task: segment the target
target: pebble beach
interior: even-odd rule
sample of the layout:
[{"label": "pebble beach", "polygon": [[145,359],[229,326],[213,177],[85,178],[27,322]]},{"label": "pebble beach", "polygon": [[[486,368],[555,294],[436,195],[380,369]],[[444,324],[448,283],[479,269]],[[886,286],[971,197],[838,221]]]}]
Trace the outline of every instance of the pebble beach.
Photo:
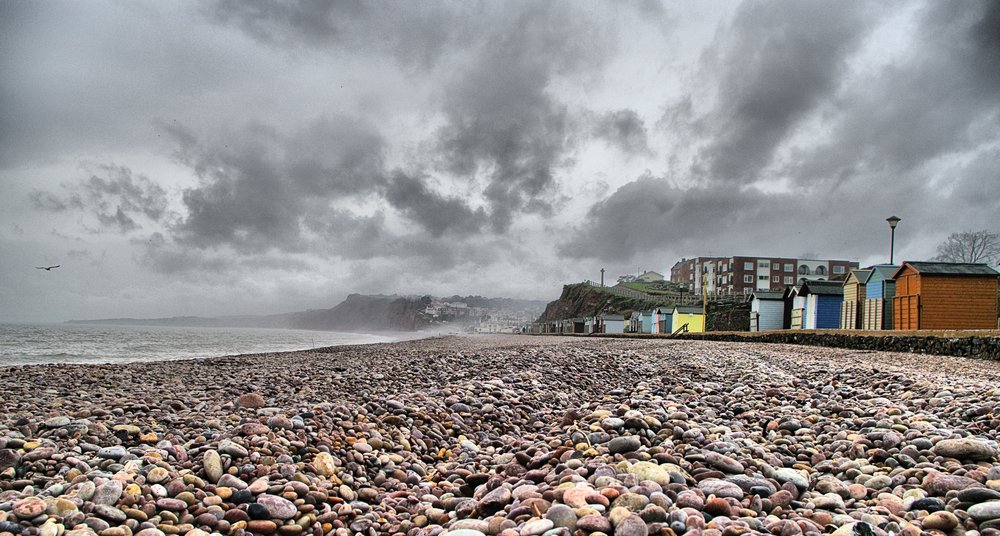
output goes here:
[{"label": "pebble beach", "polygon": [[1000,535],[1000,363],[953,357],[750,343],[503,336],[438,338],[389,344],[336,347],[304,352],[234,356],[200,360],[106,365],[44,365],[0,368],[0,535],[99,536],[376,534],[478,536],[652,535],[737,536],[742,534],[805,535]]}]

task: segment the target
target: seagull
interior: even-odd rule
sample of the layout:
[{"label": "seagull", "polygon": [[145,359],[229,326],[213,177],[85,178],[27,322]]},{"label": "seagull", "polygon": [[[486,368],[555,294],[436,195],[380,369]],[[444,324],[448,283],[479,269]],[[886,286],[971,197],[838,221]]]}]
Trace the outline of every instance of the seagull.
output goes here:
[{"label": "seagull", "polygon": [[41,267],[35,267],[36,269],[47,270],[45,271],[50,271],[55,268],[59,268],[61,266],[59,265],[51,265],[53,266]]}]

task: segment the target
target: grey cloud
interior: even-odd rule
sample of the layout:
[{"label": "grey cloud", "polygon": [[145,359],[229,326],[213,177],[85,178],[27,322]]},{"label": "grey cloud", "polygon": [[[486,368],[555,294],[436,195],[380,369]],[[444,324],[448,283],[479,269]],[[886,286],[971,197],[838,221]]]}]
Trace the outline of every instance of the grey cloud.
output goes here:
[{"label": "grey cloud", "polygon": [[568,108],[548,93],[548,85],[555,74],[595,68],[602,63],[604,38],[597,23],[584,17],[569,17],[550,3],[533,6],[489,34],[471,61],[446,88],[444,99],[445,124],[437,133],[443,168],[454,175],[472,178],[481,173],[486,176],[485,196],[489,203],[492,228],[499,233],[509,229],[515,214],[524,211],[547,213],[552,209],[546,197],[553,185],[553,174],[572,145],[575,131]]},{"label": "grey cloud", "polygon": [[425,176],[411,176],[397,169],[389,181],[386,190],[386,199],[406,216],[418,223],[430,232],[432,236],[439,237],[446,233],[461,235],[476,234],[481,230],[486,220],[486,212],[481,208],[474,210],[461,198],[441,195],[429,187]]},{"label": "grey cloud", "polygon": [[[621,187],[604,200],[594,204],[581,224],[559,232],[566,239],[557,250],[562,257],[576,259],[590,258],[619,263],[631,260],[673,259],[684,255],[729,254],[796,255],[805,250],[817,251],[826,256],[857,259],[884,251],[885,213],[898,212],[907,222],[906,230],[897,233],[897,246],[902,247],[921,233],[936,230],[935,219],[954,211],[954,206],[930,189],[916,187],[909,198],[900,199],[891,191],[872,192],[862,198],[838,189],[801,195],[793,193],[767,193],[755,188],[678,187],[669,180],[647,174]],[[925,214],[922,218],[909,218],[909,214]]]},{"label": "grey cloud", "polygon": [[343,46],[356,51],[376,52],[390,54],[405,65],[426,69],[430,68],[447,49],[470,39],[480,32],[486,10],[483,5],[471,3],[437,4],[414,2],[375,4],[354,0],[324,0],[320,1],[292,0],[275,2],[259,1],[220,0],[205,3],[204,10],[210,20],[238,28],[260,42],[273,46],[288,47],[316,47]]},{"label": "grey cloud", "polygon": [[831,121],[829,141],[798,149],[783,172],[806,181],[829,181],[844,183],[852,180],[867,181],[873,176],[887,180],[920,181],[919,168],[941,156],[969,151],[976,152],[990,140],[1000,139],[996,126],[1000,113],[1000,38],[997,34],[1000,4],[993,2],[931,2],[922,10],[910,55],[877,72],[874,77],[846,90],[837,98],[844,110]]},{"label": "grey cloud", "polygon": [[807,114],[832,96],[845,72],[847,60],[871,29],[876,18],[869,12],[871,5],[862,2],[836,3],[821,0],[798,2],[746,2],[741,5],[731,25],[718,31],[715,43],[705,54],[702,68],[709,73],[711,82],[715,87],[717,105],[706,115],[696,119],[708,133],[708,142],[698,154],[700,162],[693,169],[706,172],[709,179],[754,182],[760,170],[770,163],[775,149]]},{"label": "grey cloud", "polygon": [[604,140],[628,154],[648,154],[652,152],[648,143],[648,134],[644,122],[635,110],[625,109],[603,113],[595,121],[593,128],[594,135]]},{"label": "grey cloud", "polygon": [[42,190],[33,190],[29,195],[30,202],[35,209],[54,212],[61,212],[73,209],[92,213],[99,223],[102,229],[115,229],[124,234],[142,227],[135,218],[141,215],[151,221],[160,221],[165,215],[167,204],[167,193],[162,187],[145,176],[135,174],[128,167],[109,164],[88,167],[94,172],[89,178],[63,187],[70,192],[64,197]]},{"label": "grey cloud", "polygon": [[29,195],[29,200],[31,204],[35,209],[53,212],[61,212],[69,209],[71,203],[75,201],[82,204],[78,197],[66,199],[62,198],[51,192],[40,190],[33,190]]},{"label": "grey cloud", "polygon": [[318,121],[293,135],[283,135],[271,127],[255,124],[203,140],[183,128],[175,126],[164,127],[180,144],[176,159],[190,167],[201,180],[201,186],[184,190],[183,201],[188,213],[172,230],[179,241],[197,247],[231,246],[241,251],[259,252],[271,249],[302,251],[308,244],[307,232],[311,228],[322,228],[331,211],[330,203],[348,196],[369,194],[381,183],[384,145],[380,135],[370,124],[351,118],[335,118]]}]

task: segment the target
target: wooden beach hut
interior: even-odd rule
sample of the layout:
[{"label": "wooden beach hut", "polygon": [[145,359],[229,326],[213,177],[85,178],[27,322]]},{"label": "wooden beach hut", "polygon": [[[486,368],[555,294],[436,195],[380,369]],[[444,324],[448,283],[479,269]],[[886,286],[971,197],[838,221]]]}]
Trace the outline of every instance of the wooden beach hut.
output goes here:
[{"label": "wooden beach hut", "polygon": [[652,310],[648,311],[642,311],[640,314],[640,328],[639,333],[652,334]]},{"label": "wooden beach hut", "polygon": [[806,312],[807,296],[803,294],[804,284],[799,286],[790,288],[788,297],[786,295],[786,305],[790,300],[790,329],[806,329]]},{"label": "wooden beach hut", "polygon": [[650,317],[649,322],[650,333],[657,334],[669,333],[671,325],[671,317],[672,309],[669,310],[662,307],[653,308],[649,313]]},{"label": "wooden beach hut", "polygon": [[851,330],[860,329],[862,325],[862,316],[867,282],[872,273],[872,269],[852,270],[843,282],[843,299],[840,310],[840,329]]},{"label": "wooden beach hut", "polygon": [[632,311],[629,321],[629,333],[641,333],[641,318],[642,314],[641,311]]},{"label": "wooden beach hut", "polygon": [[657,321],[657,333],[666,334],[670,335],[672,326],[672,315],[673,309],[669,309],[661,307],[654,310]]},{"label": "wooden beach hut", "polygon": [[798,292],[798,296],[804,298],[804,309],[802,313],[802,329],[838,329],[840,325],[840,310],[843,299],[843,287],[841,282],[815,280],[817,281],[805,281],[801,286]]},{"label": "wooden beach hut", "polygon": [[671,333],[675,332],[686,324],[688,332],[705,332],[705,317],[701,307],[693,306],[675,306],[671,314]]},{"label": "wooden beach hut", "polygon": [[602,333],[612,333],[619,334],[624,333],[625,323],[624,315],[612,314],[606,314],[601,317]]},{"label": "wooden beach hut", "polygon": [[750,318],[750,331],[763,331],[778,330],[782,329],[785,305],[784,296],[784,292],[774,291],[766,291],[758,290],[750,294],[749,301],[751,305]]},{"label": "wooden beach hut", "polygon": [[872,272],[865,286],[866,290],[866,296],[863,311],[862,329],[869,330],[893,330],[892,299],[895,294],[895,282],[892,278],[895,272],[899,269],[899,265],[877,265],[872,267]]},{"label": "wooden beach hut", "polygon": [[797,287],[789,285],[784,289],[782,297],[783,297],[784,307],[782,323],[782,329],[792,329],[792,313],[795,293]]},{"label": "wooden beach hut", "polygon": [[893,301],[893,328],[899,330],[933,329],[995,329],[997,325],[997,302],[998,272],[985,264],[927,262],[905,262],[892,276],[896,283]]}]

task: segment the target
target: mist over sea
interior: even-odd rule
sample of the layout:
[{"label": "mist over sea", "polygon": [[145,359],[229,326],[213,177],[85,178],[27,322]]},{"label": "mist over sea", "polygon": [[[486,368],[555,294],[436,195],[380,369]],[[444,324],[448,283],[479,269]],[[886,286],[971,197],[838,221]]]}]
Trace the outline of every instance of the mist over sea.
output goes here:
[{"label": "mist over sea", "polygon": [[282,329],[252,328],[205,328],[183,327],[119,326],[75,324],[25,325],[0,324],[0,367],[8,366],[55,363],[87,364],[156,361],[213,357],[227,355],[301,350],[321,347],[386,342],[427,336],[419,333],[391,334],[368,334]]}]

